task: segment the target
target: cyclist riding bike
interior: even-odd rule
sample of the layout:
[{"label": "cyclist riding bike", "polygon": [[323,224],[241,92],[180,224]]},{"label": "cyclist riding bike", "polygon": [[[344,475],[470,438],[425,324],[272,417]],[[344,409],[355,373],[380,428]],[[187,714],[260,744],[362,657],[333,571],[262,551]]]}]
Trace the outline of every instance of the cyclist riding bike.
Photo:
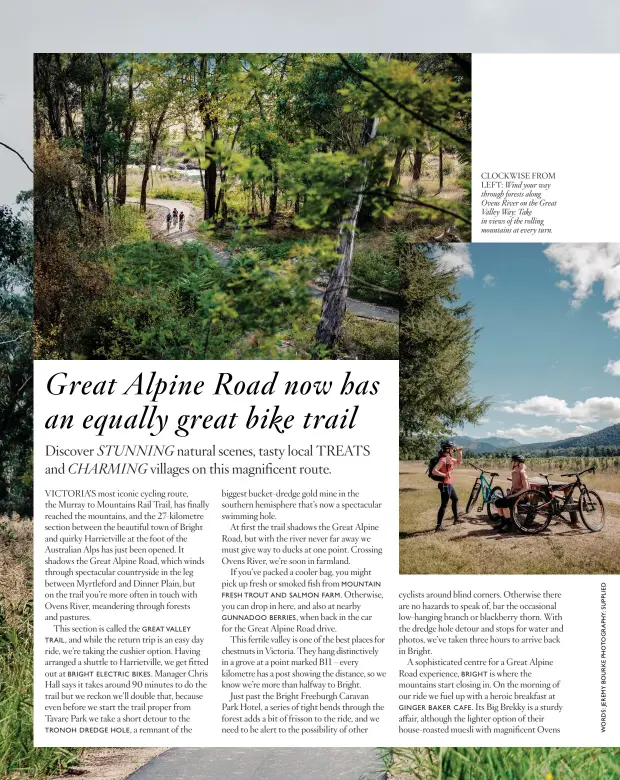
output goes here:
[{"label": "cyclist riding bike", "polygon": [[[453,472],[454,466],[462,464],[462,448],[457,448],[454,442],[447,440],[443,440],[440,445],[439,457],[435,466],[432,472],[433,477],[442,478],[438,485],[440,492],[440,498],[441,502],[437,517],[437,524],[435,530],[437,532],[444,530],[443,525],[443,520],[447,506],[449,501],[451,501],[454,523],[461,523],[465,521],[458,517],[458,497],[453,485]],[[457,451],[457,458],[452,457],[455,450]]]},{"label": "cyclist riding bike", "polygon": [[178,219],[179,219],[179,230],[182,230],[184,225],[185,217],[184,212],[180,211]]},{"label": "cyclist riding bike", "polygon": [[178,219],[178,211],[176,207],[175,207],[172,212],[172,222],[174,227],[176,227]]},{"label": "cyclist riding bike", "polygon": [[172,220],[172,217],[170,213],[169,212],[166,216],[166,224],[167,230],[169,233],[170,229]]}]

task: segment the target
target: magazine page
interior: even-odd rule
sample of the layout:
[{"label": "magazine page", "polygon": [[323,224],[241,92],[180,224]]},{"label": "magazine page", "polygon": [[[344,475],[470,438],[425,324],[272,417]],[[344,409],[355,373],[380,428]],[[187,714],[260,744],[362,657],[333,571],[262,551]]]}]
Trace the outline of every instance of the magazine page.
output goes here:
[{"label": "magazine page", "polygon": [[38,4],[36,21],[25,35],[17,9],[9,9],[3,37],[0,244],[0,777],[59,778],[78,773],[93,780],[335,777],[359,780],[615,778],[620,775],[618,642],[620,359],[618,352],[620,248],[616,215],[615,94],[620,68],[617,8],[602,0],[592,15],[576,3],[440,3],[433,18],[415,8],[275,7],[201,8],[191,0],[188,8],[73,8]]}]

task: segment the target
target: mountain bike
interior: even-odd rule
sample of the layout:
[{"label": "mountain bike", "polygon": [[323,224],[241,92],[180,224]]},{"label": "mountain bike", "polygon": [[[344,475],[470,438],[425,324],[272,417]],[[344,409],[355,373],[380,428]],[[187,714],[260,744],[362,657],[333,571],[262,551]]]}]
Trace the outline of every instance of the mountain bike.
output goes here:
[{"label": "mountain bike", "polygon": [[[586,473],[595,473],[595,466],[579,472],[561,474],[562,477],[574,477],[575,481],[551,487],[548,474],[540,474],[547,482],[547,492],[535,489],[524,491],[518,497],[512,508],[512,519],[521,532],[532,534],[539,533],[547,528],[553,517],[562,518],[562,513],[567,512],[573,517],[576,510],[587,529],[593,532],[602,530],[605,523],[605,509],[600,496],[581,481],[581,476]],[[579,497],[574,497],[575,490],[579,493]]]},{"label": "mountain bike", "polygon": [[[472,488],[465,510],[465,514],[469,513],[470,509],[474,506],[482,492],[482,504],[477,508],[478,513],[483,512],[485,503],[487,506],[487,513],[490,521],[496,523],[504,520],[500,516],[496,514],[495,506],[495,501],[499,498],[504,496],[504,490],[499,486],[492,487],[494,478],[499,476],[499,473],[485,471],[474,464],[466,464],[480,472]],[[489,481],[485,475],[491,477]]]}]

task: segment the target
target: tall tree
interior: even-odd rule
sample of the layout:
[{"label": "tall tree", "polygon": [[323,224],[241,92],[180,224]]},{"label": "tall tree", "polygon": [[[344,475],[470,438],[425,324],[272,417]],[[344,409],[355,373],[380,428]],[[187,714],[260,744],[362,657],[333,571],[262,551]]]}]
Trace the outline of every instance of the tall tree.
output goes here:
[{"label": "tall tree", "polygon": [[[354,241],[358,218],[362,207],[367,177],[363,176],[359,184],[359,191],[349,203],[339,228],[337,254],[341,258],[330,274],[328,285],[323,300],[321,315],[316,336],[318,343],[330,349],[334,348],[338,340],[344,320],[353,257]],[[365,117],[360,142],[361,149],[369,145],[376,136],[379,117]],[[391,54],[382,54],[386,61],[390,59]]]},{"label": "tall tree", "polygon": [[[369,61],[367,69],[359,70],[340,53],[339,58],[362,83],[362,87],[351,91],[352,100],[366,107],[367,112],[359,148],[364,170],[359,180],[355,182],[356,194],[349,203],[339,229],[337,255],[341,258],[331,273],[316,334],[318,344],[331,350],[336,346],[344,320],[352,263],[354,239],[357,223],[365,196],[376,197],[374,207],[379,211],[389,208],[390,199],[401,200],[442,212],[442,207],[436,204],[420,202],[418,198],[402,198],[389,188],[373,185],[382,175],[385,150],[383,143],[374,144],[379,117],[382,121],[382,131],[397,137],[401,146],[415,146],[425,135],[430,134],[439,139],[446,138],[466,149],[472,145],[469,136],[454,118],[468,102],[468,95],[443,76],[432,76],[408,62],[406,57],[400,55],[391,61],[391,55],[385,54],[375,61]],[[365,154],[365,147],[369,147],[369,154]]]},{"label": "tall tree", "polygon": [[[333,349],[338,341],[344,320],[352,265],[355,234],[358,218],[362,207],[366,182],[365,177],[360,183],[360,192],[352,199],[342,220],[339,228],[337,254],[340,259],[331,272],[323,301],[321,315],[316,334],[317,341],[329,349]],[[364,122],[360,144],[361,148],[367,145],[376,137],[378,118],[368,118]]]},{"label": "tall tree", "polygon": [[155,154],[163,136],[166,120],[173,116],[176,106],[176,98],[179,90],[177,58],[173,55],[161,55],[156,58],[151,56],[141,64],[141,76],[143,80],[140,100],[137,107],[144,141],[144,164],[140,198],[140,210],[146,211],[147,190],[152,165],[155,159]]},{"label": "tall tree", "polygon": [[450,246],[410,244],[402,233],[395,236],[395,251],[398,257],[403,301],[400,323],[400,434],[401,448],[405,456],[424,458],[431,453],[439,438],[467,422],[476,423],[488,408],[488,400],[476,398],[471,390],[471,373],[476,333],[471,314],[470,304],[460,302],[455,272],[443,270],[439,257],[444,251],[450,251]]},{"label": "tall tree", "polygon": [[121,122],[121,143],[118,173],[118,180],[116,190],[116,201],[118,205],[125,205],[127,194],[127,170],[131,143],[135,130],[137,119],[134,102],[134,74],[135,68],[134,55],[130,55],[128,68],[127,81],[127,104],[125,114]]},{"label": "tall tree", "polygon": [[30,472],[32,449],[32,304],[32,243],[30,229],[6,207],[0,207],[0,512],[15,511],[28,515],[32,514],[32,483]]}]

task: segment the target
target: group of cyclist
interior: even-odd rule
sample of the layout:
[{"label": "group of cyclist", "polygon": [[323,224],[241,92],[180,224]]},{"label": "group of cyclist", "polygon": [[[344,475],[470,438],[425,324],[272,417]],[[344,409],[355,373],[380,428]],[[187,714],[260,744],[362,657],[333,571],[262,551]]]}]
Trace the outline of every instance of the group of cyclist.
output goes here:
[{"label": "group of cyclist", "polygon": [[183,211],[179,212],[175,206],[172,212],[168,212],[166,216],[166,223],[168,233],[171,227],[176,227],[178,222],[178,229],[182,231],[185,221],[185,216]]},{"label": "group of cyclist", "polygon": [[[441,442],[438,456],[432,460],[432,467],[429,471],[429,476],[438,482],[438,487],[440,491],[440,505],[437,516],[436,533],[444,530],[443,521],[447,505],[451,502],[454,523],[466,522],[458,515],[458,497],[453,484],[453,473],[454,467],[462,463],[462,448],[456,446],[453,441],[446,440]],[[503,519],[498,528],[501,531],[508,531],[511,526],[511,506],[522,491],[529,490],[530,485],[525,466],[525,457],[514,453],[511,459],[511,486],[506,497],[497,501],[494,506],[498,515]]]}]

